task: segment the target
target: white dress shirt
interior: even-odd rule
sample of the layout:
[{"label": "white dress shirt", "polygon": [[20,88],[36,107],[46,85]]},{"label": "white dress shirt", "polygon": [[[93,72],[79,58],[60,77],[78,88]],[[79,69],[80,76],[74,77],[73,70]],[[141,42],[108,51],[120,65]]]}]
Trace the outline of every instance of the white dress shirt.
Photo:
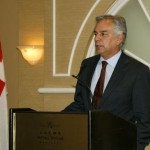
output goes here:
[{"label": "white dress shirt", "polygon": [[118,61],[118,59],[119,59],[122,52],[121,49],[119,52],[112,57],[106,60],[102,57],[101,56],[99,62],[98,62],[94,73],[93,76],[91,84],[91,91],[93,95],[98,79],[99,79],[102,66],[102,63],[100,62],[105,61],[108,63],[106,67],[105,77],[104,86],[104,91],[109,81],[111,76]]}]

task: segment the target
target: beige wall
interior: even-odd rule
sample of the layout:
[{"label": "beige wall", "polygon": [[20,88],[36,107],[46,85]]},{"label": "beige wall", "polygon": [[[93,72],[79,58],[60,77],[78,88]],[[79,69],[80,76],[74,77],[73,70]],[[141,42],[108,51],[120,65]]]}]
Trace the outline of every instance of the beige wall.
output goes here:
[{"label": "beige wall", "polygon": [[[53,70],[53,25],[52,0],[15,0],[11,1],[5,0],[1,0],[0,11],[0,16],[1,20],[0,27],[0,36],[2,44],[3,51],[8,93],[8,101],[9,107],[29,107],[37,110],[48,111],[58,111],[62,109],[73,100],[73,94],[40,94],[38,91],[39,88],[44,87],[63,87],[71,87],[75,86],[76,80],[71,77],[53,77]],[[76,37],[80,27],[85,17],[95,2],[96,1],[90,0],[75,0],[77,1],[64,0],[58,1],[56,0],[56,73],[66,73],[67,71],[72,48]],[[89,17],[82,32],[76,47],[71,70],[71,74],[77,74],[82,60],[86,55],[88,47],[92,37],[92,33],[95,23],[95,17],[104,14],[108,10],[115,0],[101,0]],[[21,53],[15,48],[19,45],[44,45],[44,56],[38,64],[33,66],[28,64],[22,57]],[[127,18],[132,22],[132,18],[128,17],[127,13],[125,13]],[[150,60],[146,52],[146,60]],[[136,7],[140,8],[134,4],[134,8],[136,11]],[[130,14],[134,15],[130,10]]]},{"label": "beige wall", "polygon": [[[76,80],[71,77],[54,77],[52,71],[53,67],[52,50],[53,45],[52,32],[52,22],[53,24],[52,15],[52,0],[18,0],[11,2],[7,0],[1,0],[1,5],[0,14],[1,22],[0,26],[1,32],[1,38],[4,56],[5,70],[7,83],[8,95],[8,101],[9,107],[27,107],[32,108],[36,110],[47,111],[58,111],[62,109],[72,101],[73,101],[73,94],[39,94],[37,90],[41,87],[70,87],[75,86]],[[56,37],[56,41],[57,45],[56,52],[56,69],[57,73],[66,73],[67,71],[71,51],[75,38],[83,20],[88,12],[95,2],[96,1],[90,0],[80,0],[72,1],[68,0],[62,1],[56,1],[56,30],[57,28]],[[97,6],[89,18],[81,35],[78,42],[75,53],[71,70],[71,74],[77,74],[80,64],[82,60],[86,56],[87,48],[91,39],[91,34],[93,30],[94,26],[95,16],[100,15],[105,13],[115,0],[102,0]],[[15,48],[20,45],[44,45],[44,56],[38,64],[33,66],[28,64],[22,57],[21,53]]]},{"label": "beige wall", "polygon": [[18,45],[18,41],[19,39],[18,34],[19,36],[18,23],[18,7],[17,0],[10,1],[8,0],[1,0],[0,3],[0,38],[2,46],[3,55],[5,70],[5,75],[7,82],[7,90],[9,94],[8,95],[8,101],[9,107],[17,107],[19,104],[19,93],[18,88],[19,90],[18,84],[19,80],[19,73],[18,75],[19,70],[19,66],[18,53],[16,49],[16,45]]},{"label": "beige wall", "polygon": [[[72,48],[76,37],[80,27],[85,17],[95,2],[96,1],[90,0],[81,0],[83,1],[77,0],[75,1],[65,0],[65,4],[63,1],[56,1],[56,73],[67,73],[68,66]],[[56,77],[52,76],[52,69],[53,69],[52,65],[53,61],[52,57],[53,51],[52,52],[53,47],[52,30],[52,1],[46,0],[45,7],[45,44],[45,61],[44,68],[45,66],[44,79],[44,87],[70,87],[75,86],[76,80],[71,77]],[[106,12],[111,5],[114,0],[102,0],[97,6],[89,18],[82,32],[74,54],[73,63],[71,70],[71,74],[77,74],[82,60],[86,55],[88,46],[91,39],[91,35],[93,31],[95,23],[95,16],[100,15]],[[62,109],[69,103],[73,100],[73,94],[49,94],[44,95],[45,109],[46,110],[58,111]],[[105,6],[100,9],[101,5]],[[83,8],[84,5],[84,10]]]},{"label": "beige wall", "polygon": [[[19,18],[18,16],[19,28],[18,32],[19,34],[19,45],[44,45],[44,1],[38,0],[18,0],[18,10]],[[29,65],[22,57],[20,53],[19,54],[19,66],[18,70],[19,74],[19,85],[18,83],[19,89],[19,103],[18,107],[25,107],[32,108],[36,110],[44,110],[44,99],[43,95],[40,95],[37,90],[40,86],[43,86],[44,78],[44,58],[36,65]]]}]

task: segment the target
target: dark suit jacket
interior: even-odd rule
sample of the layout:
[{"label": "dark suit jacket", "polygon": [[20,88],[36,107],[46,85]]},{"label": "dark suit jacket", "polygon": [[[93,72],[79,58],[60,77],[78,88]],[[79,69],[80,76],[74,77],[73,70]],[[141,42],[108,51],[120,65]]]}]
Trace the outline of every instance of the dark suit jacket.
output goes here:
[{"label": "dark suit jacket", "polygon": [[[137,122],[138,146],[138,150],[143,150],[145,146],[150,142],[150,71],[148,67],[128,56],[122,53],[115,68],[113,73],[101,99],[101,104],[100,102],[99,110],[106,110],[111,112],[129,121]],[[90,91],[90,87],[93,74],[97,64],[100,58],[100,55],[97,55],[90,58],[83,60],[80,70],[79,75],[80,82],[79,79],[76,86],[75,98],[74,96],[74,102],[69,105],[69,106],[65,108],[65,112],[66,111],[85,112],[86,111],[92,110],[91,96]]]}]

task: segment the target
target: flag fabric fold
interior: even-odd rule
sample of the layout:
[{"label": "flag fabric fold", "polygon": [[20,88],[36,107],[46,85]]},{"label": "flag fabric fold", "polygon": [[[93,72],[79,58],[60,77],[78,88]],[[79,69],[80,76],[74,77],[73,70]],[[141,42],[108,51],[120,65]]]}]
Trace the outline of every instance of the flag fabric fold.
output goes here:
[{"label": "flag fabric fold", "polygon": [[8,130],[8,109],[7,102],[6,93],[7,95],[6,89],[5,78],[4,69],[3,58],[2,54],[1,41],[0,44],[0,150],[8,150],[9,145],[8,143],[9,139]]}]

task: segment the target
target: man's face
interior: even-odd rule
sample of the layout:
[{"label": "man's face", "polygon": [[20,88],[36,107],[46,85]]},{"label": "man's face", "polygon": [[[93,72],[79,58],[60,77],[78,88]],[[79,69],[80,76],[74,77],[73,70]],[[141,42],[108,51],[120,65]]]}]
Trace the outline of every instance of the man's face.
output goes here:
[{"label": "man's face", "polygon": [[111,57],[117,53],[120,49],[120,44],[121,44],[123,39],[123,35],[122,34],[120,35],[116,35],[114,32],[114,25],[111,20],[104,20],[96,24],[95,31],[94,29],[95,40],[95,44],[97,53],[104,57],[106,59],[110,58]]}]

